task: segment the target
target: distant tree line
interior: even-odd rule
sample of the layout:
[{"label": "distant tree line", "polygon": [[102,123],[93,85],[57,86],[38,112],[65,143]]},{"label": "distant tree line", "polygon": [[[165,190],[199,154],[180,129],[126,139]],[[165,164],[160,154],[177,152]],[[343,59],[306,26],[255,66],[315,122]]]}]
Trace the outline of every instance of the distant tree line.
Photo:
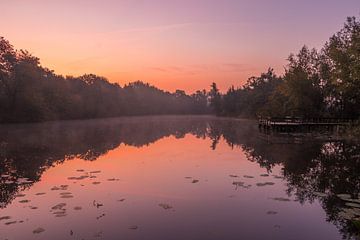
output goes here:
[{"label": "distant tree line", "polygon": [[88,74],[78,77],[56,75],[53,71],[41,66],[38,58],[23,50],[17,50],[4,38],[0,36],[0,122],[6,123],[13,122],[33,122],[53,120],[80,119],[136,115],[187,114],[204,114],[209,113],[207,94],[205,90],[188,95],[183,90],[178,90],[173,93],[167,92],[140,81],[134,82],[122,87],[115,83],[111,83],[105,78],[92,74]]},{"label": "distant tree line", "polygon": [[283,117],[287,116],[308,118],[315,117],[336,117],[359,118],[360,114],[360,22],[354,17],[349,17],[340,31],[333,35],[320,51],[304,46],[297,55],[291,54],[288,59],[288,63],[283,76],[277,76],[272,68],[257,77],[251,77],[244,86],[238,88],[230,87],[225,95],[220,93],[215,83],[211,86],[210,97],[211,106],[217,115],[232,116],[242,116],[253,117],[257,116],[270,117]]},{"label": "distant tree line", "polygon": [[266,117],[337,117],[360,118],[360,22],[354,17],[349,17],[340,31],[333,35],[320,51],[305,46],[296,54],[290,54],[285,72],[282,76],[277,76],[272,68],[259,76],[249,78],[245,85],[238,88],[230,87],[225,94],[221,93],[214,82],[209,92],[202,90],[190,95],[181,90],[171,93],[139,81],[131,83],[122,87],[116,83],[110,83],[106,78],[89,73],[79,77],[57,75],[52,71],[40,65],[39,59],[28,52],[23,50],[17,50],[4,38],[0,36],[0,122],[4,123],[15,122],[33,122],[53,120],[81,119],[141,115],[182,114],[207,114],[211,112],[221,116]]}]

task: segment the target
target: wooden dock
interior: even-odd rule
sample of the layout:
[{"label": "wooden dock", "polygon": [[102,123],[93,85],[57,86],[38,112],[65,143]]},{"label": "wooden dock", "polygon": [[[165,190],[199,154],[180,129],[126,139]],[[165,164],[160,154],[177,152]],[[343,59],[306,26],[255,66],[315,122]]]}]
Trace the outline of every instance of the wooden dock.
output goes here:
[{"label": "wooden dock", "polygon": [[339,130],[340,127],[349,125],[353,120],[344,118],[310,118],[306,119],[302,118],[295,118],[288,117],[284,118],[259,118],[259,129],[264,130],[271,130],[283,132],[303,131],[322,130],[327,130],[331,131],[335,130]]}]

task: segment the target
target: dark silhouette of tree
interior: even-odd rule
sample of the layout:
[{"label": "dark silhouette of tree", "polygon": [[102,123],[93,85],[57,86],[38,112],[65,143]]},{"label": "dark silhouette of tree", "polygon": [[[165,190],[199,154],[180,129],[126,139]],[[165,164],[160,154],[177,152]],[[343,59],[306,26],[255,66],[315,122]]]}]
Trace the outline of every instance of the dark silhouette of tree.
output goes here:
[{"label": "dark silhouette of tree", "polygon": [[344,116],[358,117],[360,113],[359,105],[360,103],[360,45],[360,22],[354,17],[349,17],[341,30],[330,38],[329,42],[324,46],[324,54],[328,60],[327,63],[327,70],[329,71],[329,75],[327,83],[330,88],[329,93],[333,99],[333,103]]},{"label": "dark silhouette of tree", "polygon": [[289,64],[283,79],[284,79],[283,83],[278,89],[286,100],[284,103],[286,107],[284,112],[288,115],[302,117],[318,117],[323,111],[324,100],[322,95],[318,65],[318,54],[315,49],[309,50],[305,45],[296,56],[292,54],[288,57]]},{"label": "dark silhouette of tree", "polygon": [[222,102],[221,95],[218,88],[217,87],[216,83],[212,83],[210,93],[209,91],[210,106],[213,108],[216,115],[220,115],[222,112]]},{"label": "dark silhouette of tree", "polygon": [[12,45],[4,38],[0,38],[0,122],[33,122],[53,120],[80,119],[112,117],[135,115],[190,114],[206,114],[210,113],[207,101],[207,91],[198,91],[194,94],[188,95],[180,89],[173,93],[167,92],[140,81],[128,84],[122,87],[115,83],[110,83],[106,78],[92,74],[86,74],[79,77],[57,75],[52,71],[41,66],[38,58],[34,57],[26,51],[14,49]]},{"label": "dark silhouette of tree", "polygon": [[360,60],[360,21],[350,16],[342,29],[331,38],[320,51],[304,46],[297,54],[290,54],[284,75],[279,77],[275,75],[274,71],[270,68],[266,73],[262,73],[259,77],[251,77],[244,86],[237,88],[232,87],[223,95],[217,93],[213,83],[210,95],[213,101],[211,106],[216,114],[228,116],[243,116],[252,117],[256,116],[271,117],[283,117],[288,116],[308,118],[317,117],[337,117],[360,118],[360,112]]}]

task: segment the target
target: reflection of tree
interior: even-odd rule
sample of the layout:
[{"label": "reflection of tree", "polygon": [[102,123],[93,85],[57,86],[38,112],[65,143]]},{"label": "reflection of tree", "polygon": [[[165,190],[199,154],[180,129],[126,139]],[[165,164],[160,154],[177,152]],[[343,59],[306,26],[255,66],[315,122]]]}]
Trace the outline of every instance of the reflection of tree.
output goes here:
[{"label": "reflection of tree", "polygon": [[[255,138],[248,135],[246,129],[238,130],[235,125],[227,124],[217,125],[216,132],[221,132],[213,139],[216,140],[222,136],[228,143],[230,147],[240,146],[249,160],[257,163],[270,171],[274,166],[282,164],[282,174],[288,185],[287,193],[290,195],[295,195],[298,201],[302,203],[309,201],[319,200],[327,214],[327,220],[336,225],[345,238],[350,238],[359,233],[359,229],[357,229],[352,222],[342,218],[340,212],[345,209],[344,202],[336,194],[349,194],[354,198],[358,198],[360,191],[360,144],[341,141],[315,141],[307,138],[297,139],[292,137],[278,136],[273,136],[264,138],[260,133]],[[290,142],[295,139],[296,144]],[[219,126],[224,128],[219,131]]]},{"label": "reflection of tree", "polygon": [[[360,161],[359,157],[360,151],[360,144],[349,143],[345,142],[326,142],[321,146],[319,155],[303,163],[303,167],[296,170],[285,167],[288,171],[284,174],[288,185],[288,192],[294,194],[301,202],[312,201],[318,198],[327,214],[327,220],[332,222],[339,227],[345,238],[350,238],[354,233],[358,233],[359,230],[355,228],[351,222],[344,219],[339,214],[344,208],[344,202],[336,196],[339,194],[349,194],[354,198],[358,198],[360,191]],[[319,197],[319,193],[324,193],[324,196]]]},{"label": "reflection of tree", "polygon": [[[345,238],[350,238],[357,231],[353,224],[343,219],[339,214],[344,208],[344,202],[335,195],[346,192],[356,198],[360,192],[360,144],[337,141],[317,141],[310,139],[291,138],[284,136],[269,136],[259,133],[256,125],[252,121],[207,117],[142,117],[84,121],[75,121],[16,126],[7,126],[0,128],[0,174],[9,174],[13,180],[25,177],[37,182],[44,170],[54,165],[76,157],[86,160],[93,160],[122,144],[140,147],[151,144],[164,137],[171,136],[182,138],[187,134],[191,134],[199,138],[208,138],[212,140],[211,148],[215,149],[222,138],[231,148],[240,147],[249,160],[257,163],[270,172],[275,165],[282,165],[282,174],[287,183],[287,192],[296,196],[300,203],[311,202],[319,200],[327,214],[327,220],[331,222],[337,226]],[[17,192],[31,185],[5,184],[6,178],[0,178],[0,208],[11,202]]]},{"label": "reflection of tree", "polygon": [[[35,182],[40,179],[42,173],[48,168],[54,165],[76,157],[86,160],[95,160],[100,156],[117,147],[122,144],[139,147],[152,143],[164,137],[172,135],[181,139],[186,133],[191,133],[198,137],[205,137],[206,127],[206,122],[204,117],[138,117],[136,118],[108,119],[104,120],[76,121],[72,121],[57,123],[50,123],[12,126],[8,125],[0,128],[0,175],[10,175],[10,177],[0,178],[0,207],[3,207],[10,203],[18,191],[32,184],[22,185],[15,182],[18,178],[30,178],[28,179]],[[11,179],[14,183],[10,184],[5,182]]]},{"label": "reflection of tree", "polygon": [[341,214],[345,207],[344,202],[336,194],[349,194],[354,198],[360,198],[360,143],[351,143],[343,141],[319,141],[307,136],[297,137],[278,134],[268,135],[263,135],[256,130],[254,124],[250,124],[245,121],[224,121],[213,122],[209,124],[208,135],[213,141],[212,148],[216,148],[217,144],[222,137],[232,147],[240,146],[249,160],[258,163],[261,167],[265,168],[270,172],[275,165],[282,165],[282,174],[287,183],[287,193],[290,195],[295,195],[297,200],[301,203],[319,201],[327,215],[327,220],[337,226],[343,237],[349,239],[354,237],[359,233],[359,229],[350,221],[343,218]]}]

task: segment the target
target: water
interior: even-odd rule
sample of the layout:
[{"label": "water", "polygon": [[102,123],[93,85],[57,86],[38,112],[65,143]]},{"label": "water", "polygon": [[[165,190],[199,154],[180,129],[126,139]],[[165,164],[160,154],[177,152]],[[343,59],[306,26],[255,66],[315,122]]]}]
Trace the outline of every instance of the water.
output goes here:
[{"label": "water", "polygon": [[[271,136],[260,133],[255,121],[235,120],[210,117],[175,117],[142,117],[20,125],[9,125],[0,127],[0,220],[0,239],[222,239],[329,239],[356,238],[357,227],[344,212],[355,211],[360,185],[360,172],[360,144],[301,137]],[[347,198],[355,198],[355,208],[346,206],[349,202]],[[346,196],[336,194],[351,194]]]}]

